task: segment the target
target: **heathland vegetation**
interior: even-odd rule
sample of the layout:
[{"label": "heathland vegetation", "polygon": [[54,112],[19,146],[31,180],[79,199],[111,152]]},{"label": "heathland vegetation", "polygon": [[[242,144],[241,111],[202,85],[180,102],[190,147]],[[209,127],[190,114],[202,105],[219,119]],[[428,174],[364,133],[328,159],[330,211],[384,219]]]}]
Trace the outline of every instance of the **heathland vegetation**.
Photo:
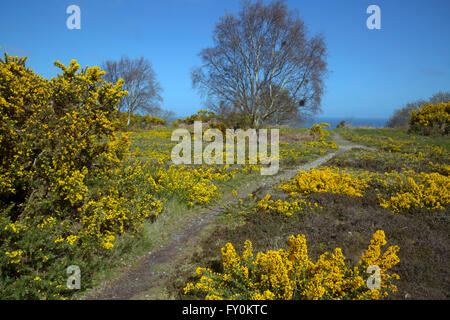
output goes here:
[{"label": "heathland vegetation", "polygon": [[[25,58],[5,56],[0,62],[0,299],[63,299],[102,296],[104,282],[113,283],[137,264],[145,264],[150,250],[157,258],[151,272],[164,274],[152,283],[147,272],[141,279],[147,291],[133,292],[133,297],[190,299],[448,299],[449,260],[450,150],[450,103],[446,93],[436,95],[428,101],[407,106],[392,117],[392,128],[375,129],[347,128],[329,129],[325,122],[308,128],[292,128],[286,125],[280,129],[279,158],[280,172],[270,179],[260,175],[261,162],[238,164],[172,164],[171,152],[177,143],[171,140],[173,129],[182,127],[192,133],[194,121],[202,121],[204,130],[215,128],[223,132],[231,128],[277,128],[293,119],[318,110],[326,69],[324,40],[320,36],[308,37],[302,21],[280,0],[267,5],[258,1],[245,3],[239,16],[227,15],[216,25],[213,47],[201,51],[202,67],[193,71],[193,84],[208,96],[208,107],[190,116],[176,120],[172,113],[161,108],[160,88],[150,64],[145,58],[105,62],[104,67],[82,67],[73,59],[68,66],[56,61],[59,73],[50,80],[40,76],[27,66]],[[68,285],[67,269],[75,265],[81,270],[81,287],[77,291]],[[186,240],[168,256],[161,248],[181,237]],[[204,228],[194,228],[211,210],[215,213]]]}]

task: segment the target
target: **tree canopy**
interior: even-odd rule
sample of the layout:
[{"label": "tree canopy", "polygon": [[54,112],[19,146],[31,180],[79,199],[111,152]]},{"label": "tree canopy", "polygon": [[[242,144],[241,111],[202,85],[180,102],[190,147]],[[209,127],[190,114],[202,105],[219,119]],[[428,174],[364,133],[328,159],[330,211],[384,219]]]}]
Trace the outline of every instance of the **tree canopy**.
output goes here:
[{"label": "tree canopy", "polygon": [[320,106],[324,85],[323,80],[327,70],[325,41],[322,36],[309,37],[306,26],[296,11],[290,11],[284,1],[278,0],[265,5],[262,1],[251,2],[245,0],[239,15],[228,14],[220,18],[213,33],[214,46],[201,50],[200,55],[203,65],[193,70],[192,75],[193,86],[198,89],[207,99],[207,106],[218,114],[240,114],[248,124],[256,127],[264,123],[278,123],[296,116],[303,111],[316,112]]}]

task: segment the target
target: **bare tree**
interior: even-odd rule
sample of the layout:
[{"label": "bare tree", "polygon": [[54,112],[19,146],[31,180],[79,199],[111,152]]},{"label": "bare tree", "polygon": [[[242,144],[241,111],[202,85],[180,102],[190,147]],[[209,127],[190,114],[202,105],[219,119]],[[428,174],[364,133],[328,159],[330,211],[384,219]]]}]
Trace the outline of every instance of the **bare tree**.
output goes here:
[{"label": "bare tree", "polygon": [[156,79],[156,75],[149,61],[143,57],[131,59],[123,55],[119,61],[113,61],[109,60],[103,63],[102,69],[106,71],[105,80],[114,82],[121,78],[124,80],[124,89],[128,91],[128,95],[123,98],[119,106],[119,111],[126,111],[128,114],[127,126],[130,124],[131,114],[140,111],[150,114],[160,109],[160,104],[162,100],[160,93],[162,89]]},{"label": "bare tree", "polygon": [[419,108],[423,105],[427,103],[428,102],[422,99],[412,102],[410,102],[406,104],[402,108],[395,110],[393,114],[389,119],[386,125],[387,127],[394,128],[407,128],[409,125],[409,121],[411,113],[413,110],[417,110]]},{"label": "bare tree", "polygon": [[270,94],[270,90],[264,90],[262,93],[262,106],[271,105],[277,106],[267,117],[264,121],[269,123],[274,124],[280,125],[285,123],[296,119],[299,112],[299,107],[303,104],[295,101],[288,90],[284,89],[278,90],[275,85],[276,90],[272,90],[278,92],[277,96],[273,97]]},{"label": "bare tree", "polygon": [[177,117],[175,113],[171,110],[168,110],[160,108],[156,110],[155,110],[152,115],[156,117],[158,117],[165,120],[170,123],[170,122],[175,121]]},{"label": "bare tree", "polygon": [[440,91],[436,93],[429,99],[430,103],[434,104],[443,103],[448,103],[450,100],[450,92],[448,91],[446,92]]},{"label": "bare tree", "polygon": [[207,97],[209,107],[217,113],[238,112],[245,116],[251,125],[257,127],[263,122],[276,120],[281,107],[295,114],[300,107],[316,112],[319,108],[323,91],[323,79],[328,67],[325,61],[326,51],[323,38],[319,35],[308,39],[306,27],[296,11],[289,11],[283,0],[278,0],[266,5],[261,1],[252,2],[245,0],[238,16],[227,14],[219,20],[213,34],[214,47],[203,49],[200,53],[203,65],[193,70],[192,75],[193,86]]}]

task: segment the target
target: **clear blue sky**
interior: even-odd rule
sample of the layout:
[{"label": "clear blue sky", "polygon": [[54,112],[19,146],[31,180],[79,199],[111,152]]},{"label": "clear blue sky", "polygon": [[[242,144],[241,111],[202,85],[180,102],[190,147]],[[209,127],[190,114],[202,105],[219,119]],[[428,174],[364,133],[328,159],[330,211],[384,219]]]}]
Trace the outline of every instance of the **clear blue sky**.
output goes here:
[{"label": "clear blue sky", "polygon": [[[5,49],[11,55],[28,56],[30,67],[43,76],[51,77],[59,70],[52,65],[55,59],[67,64],[73,57],[82,65],[98,65],[106,59],[118,59],[123,53],[133,57],[145,56],[151,61],[163,88],[164,107],[174,111],[181,116],[189,115],[202,107],[201,97],[191,87],[190,70],[201,63],[197,55],[202,48],[212,45],[212,32],[215,24],[225,12],[239,12],[240,0],[67,0],[34,1],[15,0],[2,2],[0,12],[0,49],[2,56]],[[322,116],[339,117],[388,117],[394,109],[409,101],[427,97],[440,90],[450,90],[450,0],[385,0],[291,0],[287,2],[289,8],[298,9],[312,34],[324,33],[329,53],[328,60],[330,72],[326,80],[326,90],[322,105]],[[66,9],[71,3],[81,7],[81,30],[67,30],[66,25]],[[367,30],[366,25],[366,8],[374,3],[381,8],[381,30]]]}]

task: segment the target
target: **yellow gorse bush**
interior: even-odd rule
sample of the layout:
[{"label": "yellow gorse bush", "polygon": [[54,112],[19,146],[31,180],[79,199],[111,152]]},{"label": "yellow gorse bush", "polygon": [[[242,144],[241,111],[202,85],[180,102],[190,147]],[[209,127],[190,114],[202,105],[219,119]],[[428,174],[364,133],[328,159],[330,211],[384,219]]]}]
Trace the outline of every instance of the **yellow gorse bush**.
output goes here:
[{"label": "yellow gorse bush", "polygon": [[258,201],[256,205],[256,209],[264,210],[262,211],[273,214],[282,214],[288,217],[292,216],[295,213],[301,212],[307,209],[318,208],[318,203],[312,204],[305,199],[295,198],[287,200],[283,200],[279,199],[275,200],[271,199],[271,195],[267,194],[265,197]]},{"label": "yellow gorse bush", "polygon": [[433,104],[429,103],[423,105],[419,109],[411,111],[410,122],[410,127],[411,131],[417,132],[421,134],[448,134],[450,127],[450,100],[449,102]]},{"label": "yellow gorse bush", "polygon": [[[5,207],[14,204],[11,209],[14,216],[30,217],[52,215],[60,211],[63,219],[68,209],[87,215],[85,201],[93,201],[86,199],[89,189],[89,180],[103,176],[109,170],[120,161],[128,143],[125,136],[120,139],[114,135],[115,110],[119,101],[127,92],[121,90],[123,82],[121,78],[116,84],[105,83],[101,77],[105,73],[96,67],[81,69],[74,59],[68,68],[59,62],[54,64],[62,70],[62,74],[49,80],[40,77],[25,67],[25,60],[6,55],[0,64],[0,105],[2,118],[0,124],[1,137],[0,148],[1,157],[0,168],[1,175],[0,190],[2,197],[1,207]],[[106,139],[105,143],[98,143],[98,139]]]},{"label": "yellow gorse bush", "polygon": [[[80,254],[88,255],[93,251],[103,251],[112,249],[117,235],[127,232],[133,233],[139,231],[145,219],[162,211],[161,202],[153,194],[139,163],[124,167],[123,162],[130,143],[126,134],[117,135],[115,131],[117,120],[117,106],[120,100],[127,92],[121,90],[123,82],[107,83],[102,78],[104,72],[98,67],[83,68],[73,59],[68,67],[56,61],[55,65],[63,72],[49,80],[37,75],[25,65],[26,59],[6,55],[0,62],[0,263],[2,270],[0,277],[0,290],[2,297],[29,298],[57,298],[65,294],[63,284],[67,265]],[[37,273],[42,277],[46,273],[46,279],[30,285],[30,281],[35,278]],[[90,276],[86,270],[85,280]]]},{"label": "yellow gorse bush", "polygon": [[201,121],[207,123],[216,119],[216,115],[214,112],[206,110],[198,110],[197,113],[187,117],[183,119],[179,118],[171,124],[174,126],[176,126],[180,124],[185,124],[189,125],[193,124],[196,121]]},{"label": "yellow gorse bush", "polygon": [[329,136],[329,132],[325,129],[324,128],[330,127],[330,124],[326,123],[323,123],[319,124],[313,124],[313,125],[310,130],[310,132],[313,136],[314,137],[320,141],[324,140],[325,138],[325,137]]},{"label": "yellow gorse bush", "polygon": [[439,209],[444,209],[450,202],[450,177],[436,173],[417,173],[411,170],[406,170],[399,173],[395,172],[385,173],[381,183],[389,192],[389,197],[379,194],[380,201],[380,205],[386,208],[390,207],[395,212],[400,212],[415,208],[425,208],[430,210]]},{"label": "yellow gorse bush", "polygon": [[[197,268],[196,273],[199,278],[197,283],[188,283],[184,289],[184,294],[194,294],[206,299],[250,299],[254,300],[271,299],[283,300],[300,299],[380,299],[397,290],[394,281],[399,279],[398,275],[389,271],[400,261],[397,255],[399,246],[391,246],[382,254],[382,247],[386,244],[385,235],[382,230],[378,230],[373,236],[368,248],[361,257],[359,262],[356,266],[348,267],[341,249],[337,247],[331,254],[327,252],[323,254],[314,262],[309,258],[305,235],[289,236],[289,249],[270,250],[265,253],[259,252],[255,255],[252,249],[252,243],[247,240],[244,245],[244,252],[239,256],[231,243],[227,243],[222,249],[222,259],[223,273],[218,273],[206,268]],[[368,266],[378,266],[380,270],[380,289],[367,288],[367,281],[370,275],[367,271]]]},{"label": "yellow gorse bush", "polygon": [[308,195],[312,193],[323,192],[327,192],[347,195],[352,196],[361,197],[364,191],[368,186],[367,181],[364,179],[341,170],[335,167],[323,167],[318,169],[314,168],[307,172],[303,170],[301,171],[287,183],[279,185],[279,188],[292,196],[303,195]]}]

